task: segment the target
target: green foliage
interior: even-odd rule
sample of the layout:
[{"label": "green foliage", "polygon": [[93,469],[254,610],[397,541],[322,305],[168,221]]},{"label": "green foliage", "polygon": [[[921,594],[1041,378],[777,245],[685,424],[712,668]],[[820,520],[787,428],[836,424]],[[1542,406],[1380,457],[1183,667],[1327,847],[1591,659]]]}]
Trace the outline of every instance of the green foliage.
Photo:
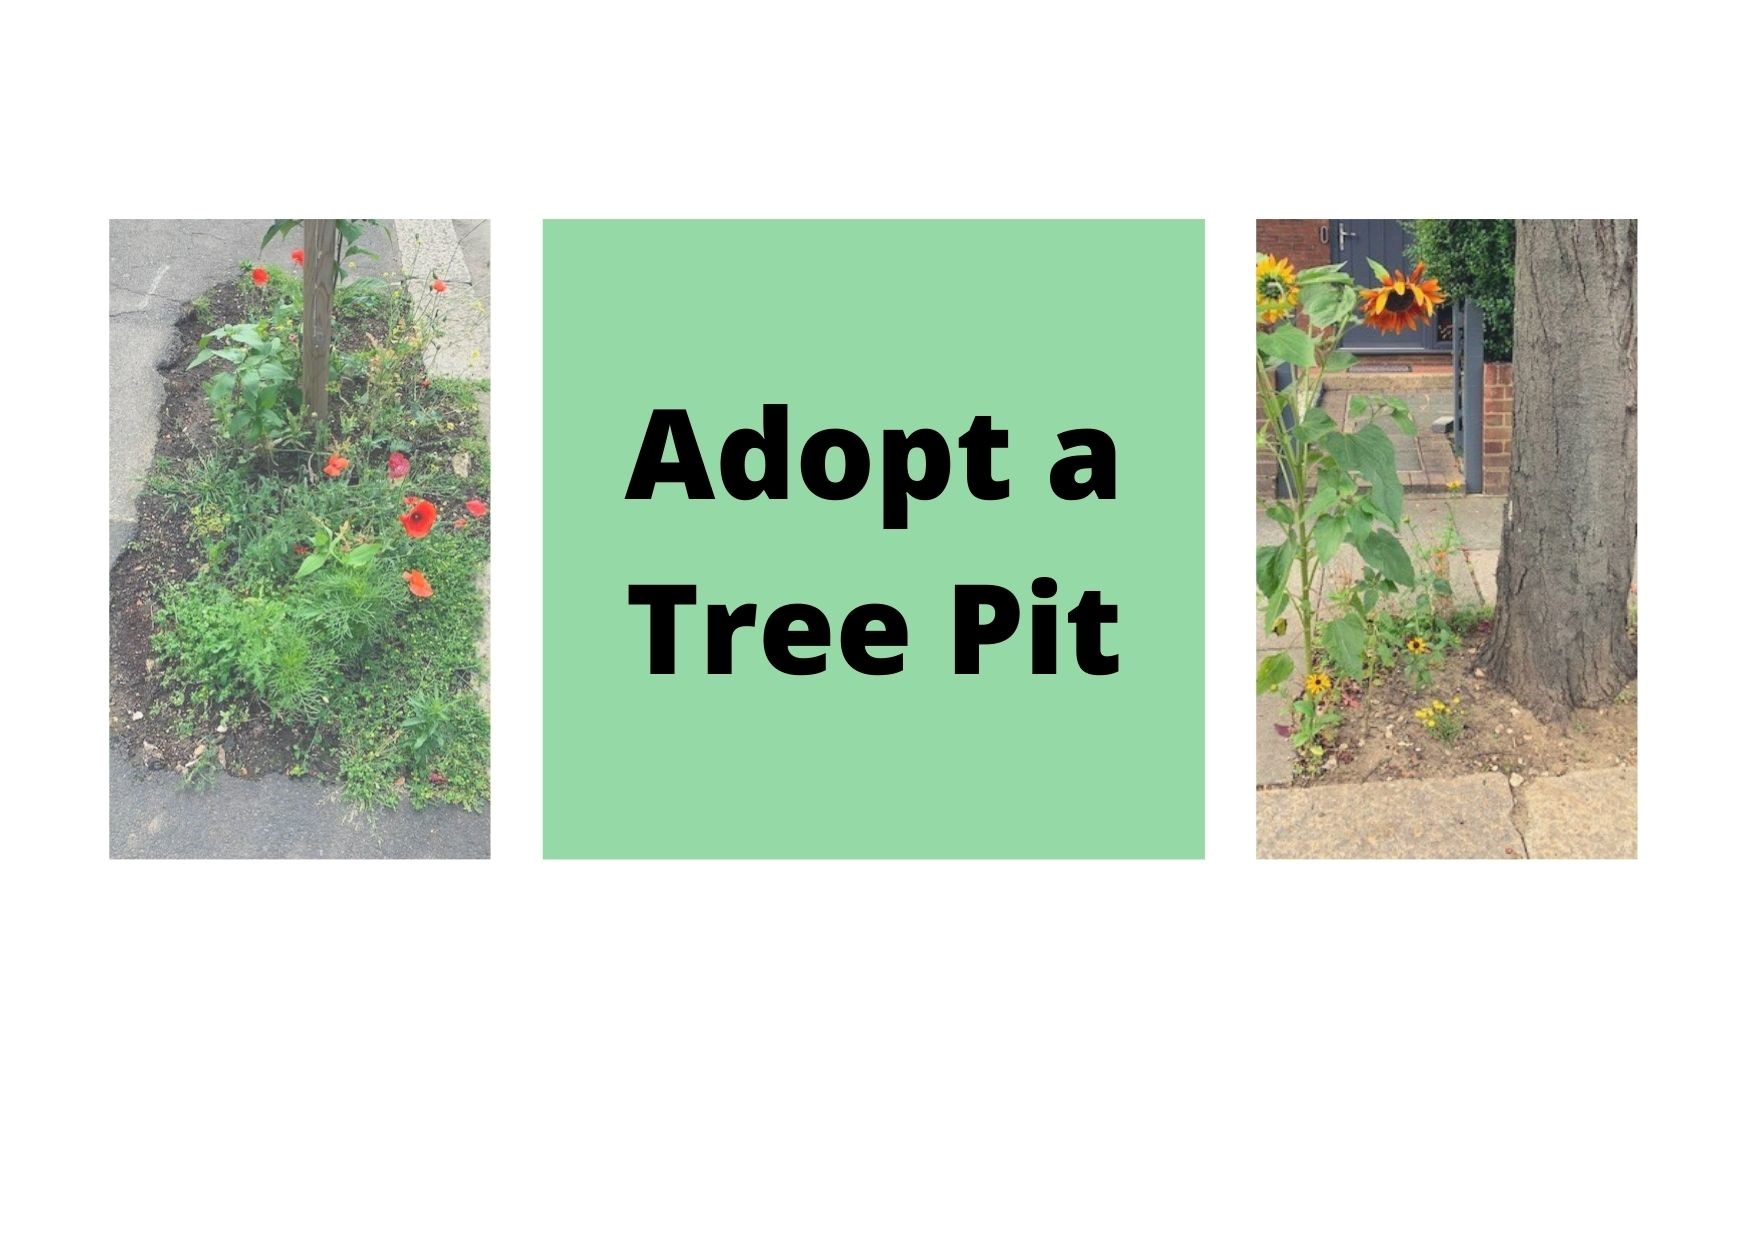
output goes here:
[{"label": "green foliage", "polygon": [[[375,253],[362,247],[359,243],[366,225],[381,227],[377,219],[339,219],[335,221],[338,247],[331,257],[337,271],[342,260],[361,255],[373,258],[378,257]],[[275,219],[264,235],[260,246],[262,250],[277,237],[288,237],[292,231],[302,225],[303,219]],[[318,255],[306,255],[306,262],[316,260]]]},{"label": "green foliage", "polygon": [[[424,379],[424,360],[441,338],[441,317],[420,311],[399,287],[370,278],[344,282],[336,291],[329,425],[306,422],[298,395],[301,279],[270,268],[264,287],[255,284],[245,263],[241,295],[247,320],[203,335],[191,366],[212,368],[205,391],[227,451],[153,473],[148,485],[182,516],[196,575],[162,589],[153,645],[168,692],[161,703],[180,736],[264,715],[290,731],[291,773],[338,777],[349,797],[367,805],[387,805],[405,793],[416,806],[439,800],[476,808],[489,797],[489,717],[475,695],[485,603],[475,580],[489,552],[489,518],[454,526],[466,499],[485,495],[490,462],[474,384]],[[399,521],[412,494],[436,503],[440,519],[424,538],[411,538]],[[342,221],[340,258],[357,252],[362,221]],[[405,575],[416,568],[430,584],[431,597],[414,598]],[[330,454],[347,457],[349,466],[332,478],[322,469]],[[407,457],[406,477],[388,476],[390,453]],[[200,780],[210,779],[217,746],[204,753]],[[456,453],[468,453],[467,478],[455,473]],[[277,221],[270,240],[298,221]]]},{"label": "green foliage", "polygon": [[1512,355],[1515,284],[1515,224],[1513,220],[1404,220],[1409,232],[1408,259],[1426,264],[1452,298],[1478,301],[1483,315],[1485,358],[1490,361],[1509,361]]},{"label": "green foliage", "polygon": [[158,617],[153,649],[168,665],[166,684],[184,689],[189,701],[204,708],[260,701],[276,719],[309,722],[321,710],[324,685],[338,671],[338,659],[281,599],[240,596],[221,583],[201,578],[166,591]]},{"label": "green foliage", "polygon": [[[1292,703],[1294,746],[1309,754],[1322,734],[1339,723],[1339,714],[1323,700],[1329,686],[1321,668],[1327,666],[1352,679],[1364,675],[1379,601],[1414,582],[1413,563],[1394,532],[1402,518],[1403,496],[1392,443],[1378,420],[1388,416],[1410,434],[1415,428],[1404,402],[1395,397],[1354,395],[1342,424],[1316,404],[1326,373],[1351,365],[1352,356],[1339,348],[1343,335],[1361,316],[1356,286],[1339,264],[1299,272],[1297,284],[1305,327],[1286,320],[1257,333],[1257,398],[1265,413],[1258,443],[1275,458],[1287,480],[1289,495],[1265,510],[1281,529],[1282,542],[1257,548],[1256,579],[1265,628],[1276,630],[1290,608],[1299,618],[1308,686]],[[1366,564],[1358,585],[1346,597],[1343,613],[1319,625],[1324,573],[1345,545],[1354,547]],[[1264,659],[1257,672],[1257,693],[1280,690],[1292,698],[1292,659],[1279,652]],[[1276,388],[1275,373],[1283,365],[1290,375],[1284,388]]]},{"label": "green foliage", "polygon": [[[403,603],[409,598],[402,583],[375,569],[371,559],[343,559],[327,571],[298,582],[292,594],[295,612],[323,637],[344,668],[359,664],[370,652],[384,647]],[[366,544],[348,554],[354,557],[381,544]],[[305,567],[315,560],[314,554],[303,558]]]},{"label": "green foliage", "polygon": [[1379,606],[1381,595],[1370,563],[1362,576],[1335,595],[1349,608],[1349,614],[1364,618],[1357,645],[1362,657],[1343,666],[1344,673],[1360,680],[1371,680],[1381,673],[1398,669],[1418,692],[1430,687],[1433,671],[1442,665],[1446,653],[1461,644],[1450,577],[1453,554],[1460,554],[1457,531],[1452,517],[1436,542],[1421,552],[1412,566],[1404,550],[1402,567],[1410,571],[1395,582],[1405,588],[1395,593],[1390,606]]},{"label": "green foliage", "polygon": [[290,340],[293,331],[279,315],[267,322],[239,324],[216,329],[201,338],[201,347],[187,369],[194,369],[216,359],[231,363],[232,368],[216,373],[202,388],[221,434],[245,449],[269,453],[282,446],[292,446],[302,441],[304,429],[297,415],[302,403],[297,386],[299,363],[296,346]]}]

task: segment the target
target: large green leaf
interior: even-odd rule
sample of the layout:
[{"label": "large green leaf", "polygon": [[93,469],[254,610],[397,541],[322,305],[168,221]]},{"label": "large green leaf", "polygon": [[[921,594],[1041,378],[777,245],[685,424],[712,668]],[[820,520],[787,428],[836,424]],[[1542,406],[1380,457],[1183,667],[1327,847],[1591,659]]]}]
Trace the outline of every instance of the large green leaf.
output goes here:
[{"label": "large green leaf", "polygon": [[1386,530],[1379,528],[1373,530],[1360,545],[1360,551],[1365,561],[1389,579],[1403,586],[1411,586],[1414,581],[1414,571],[1409,555],[1394,535]]},{"label": "large green leaf", "polygon": [[1331,326],[1348,318],[1356,303],[1358,297],[1350,284],[1323,284],[1306,290],[1303,302],[1303,308],[1313,326],[1322,328]]},{"label": "large green leaf", "polygon": [[322,567],[328,559],[327,555],[318,552],[307,555],[303,560],[295,576],[300,578],[310,575]]},{"label": "large green leaf", "polygon": [[1332,561],[1342,545],[1346,532],[1346,523],[1338,516],[1326,515],[1317,520],[1313,532],[1313,536],[1318,560],[1326,565]]},{"label": "large green leaf", "polygon": [[1321,284],[1339,280],[1345,263],[1340,263],[1304,268],[1298,273],[1298,281],[1301,286]]},{"label": "large green leaf", "polygon": [[1276,688],[1291,677],[1294,665],[1291,655],[1280,651],[1267,655],[1258,666],[1256,681],[1258,696]]},{"label": "large green leaf", "polygon": [[1337,430],[1336,422],[1322,407],[1309,410],[1295,431],[1304,441],[1315,442],[1324,436]]},{"label": "large green leaf", "polygon": [[1291,562],[1291,543],[1284,542],[1278,545],[1258,548],[1256,555],[1256,578],[1258,591],[1265,596],[1272,596],[1281,589],[1286,579],[1287,569]]},{"label": "large green leaf", "polygon": [[1313,366],[1315,359],[1314,349],[1311,339],[1301,330],[1287,323],[1281,323],[1272,332],[1258,332],[1258,349],[1272,361],[1284,361],[1303,368]]},{"label": "large green leaf", "polygon": [[1375,424],[1369,424],[1350,437],[1355,455],[1355,471],[1372,484],[1372,496],[1393,526],[1401,520],[1403,491],[1396,469],[1395,450],[1386,433]]},{"label": "large green leaf", "polygon": [[1322,633],[1323,643],[1333,662],[1346,677],[1359,678],[1364,674],[1364,651],[1367,632],[1362,621],[1350,612],[1325,625]]}]

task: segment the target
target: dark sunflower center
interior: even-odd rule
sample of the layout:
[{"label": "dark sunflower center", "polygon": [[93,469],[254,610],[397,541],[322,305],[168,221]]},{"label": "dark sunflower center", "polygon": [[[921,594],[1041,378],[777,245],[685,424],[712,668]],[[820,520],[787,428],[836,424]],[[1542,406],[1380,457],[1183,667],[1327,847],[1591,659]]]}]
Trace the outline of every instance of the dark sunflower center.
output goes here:
[{"label": "dark sunflower center", "polygon": [[1267,300],[1279,300],[1284,298],[1287,290],[1284,281],[1278,277],[1270,276],[1259,279],[1258,292]]},{"label": "dark sunflower center", "polygon": [[1388,311],[1395,312],[1401,312],[1412,308],[1416,303],[1414,295],[1412,291],[1399,292],[1391,291],[1386,299],[1385,306]]}]

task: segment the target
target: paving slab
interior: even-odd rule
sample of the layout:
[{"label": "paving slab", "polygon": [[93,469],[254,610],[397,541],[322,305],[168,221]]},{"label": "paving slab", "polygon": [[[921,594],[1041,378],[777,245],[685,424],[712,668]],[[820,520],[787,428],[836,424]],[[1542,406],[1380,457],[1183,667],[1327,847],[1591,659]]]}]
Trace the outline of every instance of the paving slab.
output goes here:
[{"label": "paving slab", "polygon": [[1404,780],[1359,784],[1336,784],[1310,788],[1262,789],[1257,792],[1257,856],[1261,859],[1519,859],[1524,846],[1512,822],[1513,798],[1505,775],[1489,773],[1441,779]]},{"label": "paving slab", "polygon": [[1565,775],[1531,778],[1518,791],[1518,824],[1531,859],[1636,859],[1636,766],[1574,771]]},{"label": "paving slab", "polygon": [[1503,528],[1506,497],[1489,495],[1470,495],[1448,501],[1448,508],[1455,517],[1460,543],[1468,549],[1497,551],[1502,545]]},{"label": "paving slab", "polygon": [[1484,550],[1472,549],[1466,552],[1465,558],[1476,585],[1478,601],[1490,606],[1497,603],[1497,575],[1500,551],[1496,550]]}]

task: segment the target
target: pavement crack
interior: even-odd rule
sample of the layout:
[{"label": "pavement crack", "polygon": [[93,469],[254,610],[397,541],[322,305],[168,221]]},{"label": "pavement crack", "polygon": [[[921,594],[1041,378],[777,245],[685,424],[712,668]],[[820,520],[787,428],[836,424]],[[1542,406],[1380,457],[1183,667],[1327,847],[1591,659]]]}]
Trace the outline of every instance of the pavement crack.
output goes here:
[{"label": "pavement crack", "polygon": [[1513,803],[1509,820],[1513,831],[1519,839],[1523,859],[1530,859],[1531,855],[1523,828],[1523,820],[1528,811],[1523,799],[1524,790],[1529,786],[1526,780],[1521,786],[1507,786]]}]

